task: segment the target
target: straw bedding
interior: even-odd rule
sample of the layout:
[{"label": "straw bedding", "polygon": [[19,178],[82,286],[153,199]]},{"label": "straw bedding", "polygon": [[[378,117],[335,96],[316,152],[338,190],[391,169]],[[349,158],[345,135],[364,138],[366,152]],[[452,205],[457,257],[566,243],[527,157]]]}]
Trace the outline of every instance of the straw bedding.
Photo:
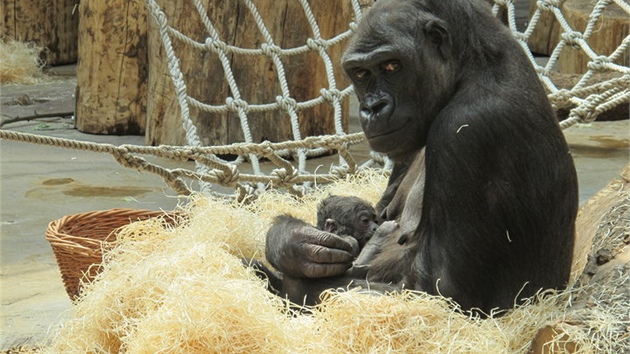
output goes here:
[{"label": "straw bedding", "polygon": [[105,254],[104,268],[95,281],[87,285],[73,312],[73,318],[56,331],[50,347],[43,352],[52,353],[382,353],[527,353],[538,330],[551,323],[557,334],[549,339],[557,343],[547,347],[566,353],[566,339],[577,354],[611,350],[620,340],[611,329],[621,324],[618,316],[596,306],[589,308],[591,323],[571,322],[567,314],[574,293],[549,294],[535,303],[513,310],[501,317],[483,320],[460,314],[447,300],[418,293],[378,296],[359,291],[328,292],[321,306],[308,314],[296,313],[279,299],[266,291],[265,283],[241,264],[241,257],[263,258],[264,236],[273,217],[285,211],[314,223],[316,202],[329,194],[357,195],[373,202],[377,201],[386,182],[385,176],[375,173],[341,181],[316,194],[298,200],[287,194],[269,192],[247,206],[198,197],[185,209],[191,217],[178,226],[165,229],[159,221],[151,220],[133,223],[121,232],[117,247]]},{"label": "straw bedding", "polygon": [[44,63],[40,60],[39,55],[44,49],[34,43],[28,43],[20,42],[9,39],[0,38],[0,84],[7,84],[11,83],[18,84],[31,84],[39,82],[46,77],[42,70]]}]

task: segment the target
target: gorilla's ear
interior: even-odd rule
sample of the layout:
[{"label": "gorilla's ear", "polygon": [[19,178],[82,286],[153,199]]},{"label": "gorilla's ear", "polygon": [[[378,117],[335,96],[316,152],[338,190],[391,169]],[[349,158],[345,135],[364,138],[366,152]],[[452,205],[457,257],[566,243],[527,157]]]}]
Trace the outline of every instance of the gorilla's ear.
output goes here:
[{"label": "gorilla's ear", "polygon": [[324,230],[322,231],[326,231],[332,233],[337,233],[339,226],[336,220],[328,218],[330,219],[325,219],[325,223]]},{"label": "gorilla's ear", "polygon": [[448,31],[442,21],[435,20],[431,20],[426,23],[424,29],[424,33],[430,44],[434,46],[437,51],[443,59],[447,59],[447,57],[451,50],[451,40],[450,35]]}]

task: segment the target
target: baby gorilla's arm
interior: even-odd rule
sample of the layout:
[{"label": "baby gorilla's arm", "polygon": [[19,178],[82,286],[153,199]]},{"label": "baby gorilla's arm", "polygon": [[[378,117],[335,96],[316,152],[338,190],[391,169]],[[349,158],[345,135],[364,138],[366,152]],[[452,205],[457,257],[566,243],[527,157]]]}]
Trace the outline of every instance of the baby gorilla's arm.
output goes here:
[{"label": "baby gorilla's arm", "polygon": [[391,237],[399,237],[399,224],[395,221],[387,221],[382,223],[374,233],[357,258],[353,263],[353,267],[346,272],[347,275],[360,278],[364,278],[369,270],[369,264],[380,251],[382,246],[387,239]]}]

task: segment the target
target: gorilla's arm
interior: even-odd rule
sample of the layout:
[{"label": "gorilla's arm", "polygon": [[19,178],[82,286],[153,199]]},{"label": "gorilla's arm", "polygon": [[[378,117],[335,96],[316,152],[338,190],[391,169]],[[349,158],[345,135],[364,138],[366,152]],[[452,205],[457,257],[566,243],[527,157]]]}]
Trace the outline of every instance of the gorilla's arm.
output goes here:
[{"label": "gorilla's arm", "polygon": [[388,220],[388,215],[392,216],[392,211],[387,209],[390,205],[395,196],[399,187],[407,172],[408,168],[408,162],[406,161],[403,163],[399,162],[395,162],[390,176],[388,182],[387,186],[383,194],[380,199],[375,206],[375,209],[379,218],[381,222]]},{"label": "gorilla's arm", "polygon": [[328,232],[319,230],[304,221],[288,215],[279,215],[274,221],[266,236],[266,258],[273,266],[287,276],[297,278],[319,278],[340,275],[352,266],[353,257],[352,250],[352,245],[347,239]]}]

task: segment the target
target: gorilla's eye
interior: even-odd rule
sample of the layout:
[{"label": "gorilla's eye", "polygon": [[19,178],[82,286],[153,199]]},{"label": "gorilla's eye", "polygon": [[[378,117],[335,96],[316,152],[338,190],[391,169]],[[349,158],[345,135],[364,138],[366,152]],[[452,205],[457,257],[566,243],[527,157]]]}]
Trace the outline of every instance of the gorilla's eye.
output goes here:
[{"label": "gorilla's eye", "polygon": [[382,67],[385,72],[393,72],[397,71],[400,67],[400,62],[396,60],[392,60],[385,63]]},{"label": "gorilla's eye", "polygon": [[354,71],[353,75],[355,78],[356,79],[360,80],[365,78],[368,76],[369,72],[368,70],[364,69],[358,69]]}]

